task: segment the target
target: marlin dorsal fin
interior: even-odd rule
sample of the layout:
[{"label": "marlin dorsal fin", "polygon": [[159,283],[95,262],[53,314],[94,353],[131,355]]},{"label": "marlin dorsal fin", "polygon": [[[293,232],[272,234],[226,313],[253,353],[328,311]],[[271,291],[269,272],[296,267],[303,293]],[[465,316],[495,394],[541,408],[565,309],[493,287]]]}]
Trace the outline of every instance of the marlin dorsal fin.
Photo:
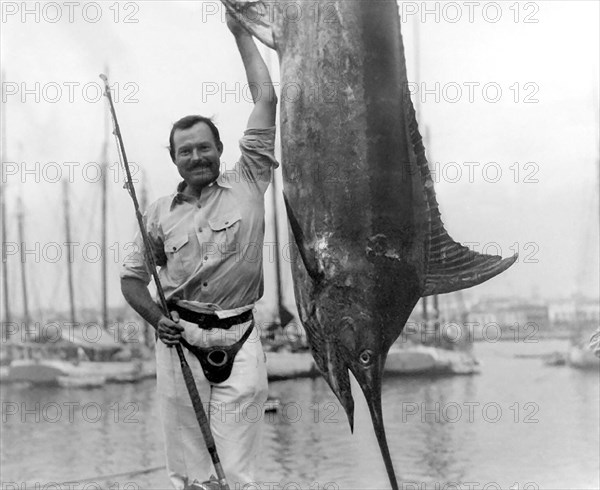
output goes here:
[{"label": "marlin dorsal fin", "polygon": [[407,93],[408,102],[404,106],[408,108],[407,120],[408,129],[421,179],[426,209],[425,216],[427,230],[424,242],[425,254],[425,274],[422,282],[423,288],[422,297],[426,296],[453,292],[480,284],[504,271],[517,260],[518,254],[506,259],[496,255],[481,254],[470,249],[453,240],[446,230],[442,221],[428,164],[425,154],[425,149],[419,132],[414,108]]}]

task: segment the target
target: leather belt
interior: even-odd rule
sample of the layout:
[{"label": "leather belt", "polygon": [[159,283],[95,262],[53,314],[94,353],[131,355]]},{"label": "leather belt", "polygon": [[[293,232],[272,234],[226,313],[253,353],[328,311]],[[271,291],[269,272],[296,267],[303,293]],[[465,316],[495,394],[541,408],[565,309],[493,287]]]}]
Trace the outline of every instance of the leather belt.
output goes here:
[{"label": "leather belt", "polygon": [[170,311],[176,311],[181,319],[188,322],[196,324],[202,329],[211,329],[215,328],[228,330],[233,326],[248,322],[253,319],[253,314],[252,309],[235,316],[221,319],[213,314],[200,313],[189,309],[177,304],[176,300],[170,300],[167,304]]}]

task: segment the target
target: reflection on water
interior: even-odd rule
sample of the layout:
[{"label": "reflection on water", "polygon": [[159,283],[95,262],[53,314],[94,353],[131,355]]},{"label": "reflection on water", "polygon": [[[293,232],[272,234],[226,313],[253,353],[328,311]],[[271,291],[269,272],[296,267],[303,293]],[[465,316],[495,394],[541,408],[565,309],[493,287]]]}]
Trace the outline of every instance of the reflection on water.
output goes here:
[{"label": "reflection on water", "polygon": [[[386,379],[383,388],[384,416],[391,453],[404,489],[441,489],[448,483],[463,482],[451,488],[599,488],[599,373],[580,371],[566,367],[545,367],[540,359],[514,358],[515,353],[548,352],[566,347],[552,340],[534,344],[476,344],[476,351],[484,365],[480,376],[436,378],[404,378]],[[87,391],[52,388],[27,389],[17,386],[2,386],[2,481],[6,482],[60,482],[163,466],[162,437],[154,401],[154,382],[135,385],[109,385],[101,389]],[[346,416],[323,380],[319,379],[271,383],[271,394],[281,399],[281,411],[268,415],[259,473],[265,482],[261,488],[323,488],[389,488],[365,402],[356,394],[355,435],[351,435]],[[104,488],[169,488],[163,469],[141,475],[125,475],[96,481]]]},{"label": "reflection on water", "polygon": [[3,482],[61,482],[130,470],[161,464],[162,446],[154,404],[154,382],[149,382],[137,385],[108,385],[100,389],[88,390],[66,389],[56,387],[34,388],[12,385],[2,387],[2,448],[1,453]]}]

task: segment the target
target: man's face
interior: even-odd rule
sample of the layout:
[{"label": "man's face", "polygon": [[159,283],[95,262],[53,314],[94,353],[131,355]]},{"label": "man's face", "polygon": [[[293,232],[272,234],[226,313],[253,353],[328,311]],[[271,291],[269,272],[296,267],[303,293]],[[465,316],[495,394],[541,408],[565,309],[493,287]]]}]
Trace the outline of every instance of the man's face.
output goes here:
[{"label": "man's face", "polygon": [[213,181],[218,177],[220,170],[220,157],[222,153],[222,148],[217,147],[213,135],[206,123],[200,122],[189,128],[184,130],[176,130],[173,137],[175,156],[175,163],[181,176],[190,187],[198,189],[207,185]]}]

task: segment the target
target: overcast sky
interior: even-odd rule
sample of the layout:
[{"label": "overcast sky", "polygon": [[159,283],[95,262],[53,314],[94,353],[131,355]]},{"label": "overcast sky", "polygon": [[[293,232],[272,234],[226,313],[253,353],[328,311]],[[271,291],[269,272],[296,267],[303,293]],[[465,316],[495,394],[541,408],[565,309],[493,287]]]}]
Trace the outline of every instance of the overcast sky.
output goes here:
[{"label": "overcast sky", "polygon": [[[410,78],[421,89],[413,98],[424,97],[417,110],[422,129],[427,128],[428,154],[437,173],[436,189],[446,227],[455,240],[470,243],[475,250],[507,256],[518,250],[522,260],[505,274],[471,291],[475,295],[501,295],[563,297],[579,292],[598,297],[598,110],[599,4],[595,1],[543,1],[539,2],[480,2],[475,8],[466,2],[404,2],[402,23]],[[22,195],[26,219],[26,240],[33,250],[38,241],[39,260],[28,254],[27,269],[35,307],[66,306],[66,247],[57,261],[54,243],[63,244],[62,187],[56,171],[72,179],[73,241],[82,243],[75,251],[78,304],[95,307],[99,293],[99,267],[94,261],[97,248],[85,244],[99,242],[100,189],[94,181],[102,152],[106,108],[98,76],[108,66],[111,83],[117,87],[117,110],[129,158],[143,167],[150,200],[172,192],[179,178],[165,148],[171,124],[184,114],[199,113],[215,117],[225,143],[224,163],[229,165],[237,159],[237,143],[252,108],[241,86],[246,80],[236,47],[225,25],[217,2],[144,1],[140,2],[82,2],[71,10],[62,2],[25,2],[31,13],[24,15],[22,2],[2,2],[1,51],[5,81],[2,93],[7,122],[4,173],[8,212],[8,242],[17,242],[16,199]],[[136,226],[128,196],[120,184],[115,143],[111,138],[109,185],[110,303],[123,304],[118,289],[118,265]],[[18,258],[12,255],[8,271],[12,286],[19,289]],[[16,310],[20,307],[19,291],[10,291]],[[272,272],[267,271],[267,296],[272,294]]]}]

